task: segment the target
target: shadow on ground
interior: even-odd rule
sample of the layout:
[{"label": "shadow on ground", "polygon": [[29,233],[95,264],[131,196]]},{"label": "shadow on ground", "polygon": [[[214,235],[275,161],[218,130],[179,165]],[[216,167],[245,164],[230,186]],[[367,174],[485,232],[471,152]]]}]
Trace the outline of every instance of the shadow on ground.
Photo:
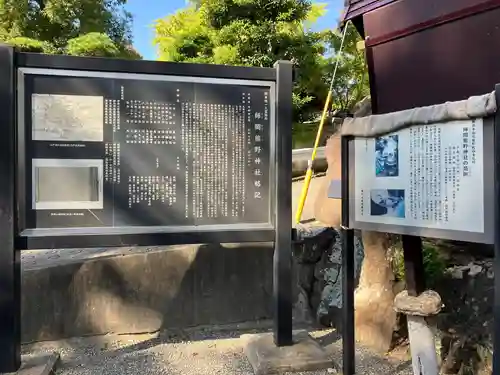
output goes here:
[{"label": "shadow on ground", "polygon": [[[79,353],[78,357],[85,361],[85,356],[97,358],[104,352],[111,356],[138,356],[141,351],[153,348],[161,343],[178,343],[182,341],[182,329],[195,326],[210,326],[268,319],[271,315],[273,247],[270,243],[207,245],[141,249],[122,256],[105,257],[62,264],[49,267],[24,269],[22,284],[22,330],[23,342],[47,342],[40,345],[27,345],[23,352],[28,352],[40,346],[63,352],[63,357],[71,361],[72,353]],[[141,334],[162,332],[159,338],[112,354],[107,348],[109,344],[107,334]],[[147,367],[155,368],[157,359],[147,359],[147,354],[141,354],[137,360]],[[82,349],[80,340],[61,340],[66,338],[93,336],[86,348]]]}]

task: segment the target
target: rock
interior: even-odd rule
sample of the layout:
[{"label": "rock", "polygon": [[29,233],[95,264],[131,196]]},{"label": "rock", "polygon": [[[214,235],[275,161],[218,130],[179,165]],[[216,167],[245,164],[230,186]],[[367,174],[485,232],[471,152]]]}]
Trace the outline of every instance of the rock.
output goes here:
[{"label": "rock", "polygon": [[[439,293],[444,304],[443,311],[436,316],[437,327],[442,336],[441,341],[443,349],[443,373],[448,374],[458,374],[462,373],[485,374],[491,374],[491,357],[493,350],[493,306],[494,294],[493,263],[492,259],[479,261],[472,259],[464,259],[463,264],[451,264],[443,276],[436,285],[435,290]],[[462,277],[456,277],[459,273]]]},{"label": "rock", "polygon": [[361,270],[359,284],[355,294],[355,307],[356,337],[359,341],[373,350],[382,353],[386,352],[390,349],[397,320],[397,315],[393,308],[394,298],[394,277],[390,262],[387,257],[389,246],[388,237],[383,233],[369,232],[363,231],[362,236],[364,251],[364,258]]},{"label": "rock", "polygon": [[296,303],[295,304],[293,312],[293,319],[298,322],[306,323],[307,324],[311,324],[315,322],[314,314],[312,311],[309,300],[309,293],[304,290],[303,288],[299,288],[299,290]]},{"label": "rock", "polygon": [[395,311],[408,315],[426,317],[433,316],[439,313],[443,307],[441,298],[439,294],[432,290],[428,290],[417,296],[410,296],[406,290],[404,290],[396,295],[394,302]]},{"label": "rock", "polygon": [[298,286],[303,289],[307,293],[311,293],[314,284],[315,272],[315,264],[302,264],[298,269],[298,273],[297,278],[298,282]]},{"label": "rock", "polygon": [[322,227],[318,228],[313,228],[299,227],[297,230],[297,240],[293,250],[295,259],[298,263],[315,264],[319,261],[328,248],[334,240],[337,232],[332,228],[326,228]]},{"label": "rock", "polygon": [[367,116],[372,114],[371,99],[369,96],[367,96],[357,103],[353,109],[354,115],[354,117],[362,117]]},{"label": "rock", "polygon": [[327,226],[339,228],[341,223],[341,199],[333,199],[328,197],[328,191],[331,180],[341,180],[341,174],[340,149],[341,144],[339,135],[332,135],[327,141],[325,148],[325,153],[328,166],[326,173],[326,177],[321,185],[315,198],[314,207],[314,213],[316,220]]},{"label": "rock", "polygon": [[[298,227],[297,232],[297,239],[294,245],[294,253],[296,281],[298,285],[298,295],[295,309],[305,309],[305,311],[295,313],[296,318],[303,317],[307,320],[310,313],[315,321],[327,326],[340,327],[339,315],[336,311],[342,308],[342,276],[341,237],[338,231],[332,228],[310,228]],[[361,241],[356,236],[355,241],[356,253],[355,257],[356,271],[356,279],[359,275],[359,271],[363,257],[363,249]]]},{"label": "rock", "polygon": [[469,276],[474,277],[481,273],[483,270],[483,268],[479,265],[473,264],[469,264]]}]

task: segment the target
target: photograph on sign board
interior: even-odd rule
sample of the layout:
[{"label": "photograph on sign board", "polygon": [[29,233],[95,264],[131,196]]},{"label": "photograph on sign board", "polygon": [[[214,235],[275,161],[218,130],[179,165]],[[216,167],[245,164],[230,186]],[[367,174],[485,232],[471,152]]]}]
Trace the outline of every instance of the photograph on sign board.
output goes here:
[{"label": "photograph on sign board", "polygon": [[[381,138],[358,138],[354,140],[354,205],[356,222],[484,233],[484,171],[482,146],[483,142],[483,118],[437,124],[413,126]],[[373,173],[373,165],[376,165],[376,173]]]},{"label": "photograph on sign board", "polygon": [[373,216],[388,216],[392,217],[405,218],[405,195],[403,189],[375,189],[371,190],[370,199],[370,214]]},{"label": "photograph on sign board", "polygon": [[103,142],[104,115],[104,102],[103,97],[97,96],[67,95],[41,94],[32,94],[32,139],[40,141],[68,141],[91,142]]},{"label": "photograph on sign board", "polygon": [[32,163],[33,173],[33,208],[39,210],[70,209],[103,209],[103,204],[102,194],[101,192],[103,169],[103,160],[68,159],[33,159]]},{"label": "photograph on sign board", "polygon": [[399,151],[398,147],[399,139],[399,135],[390,135],[388,136],[379,137],[375,139],[375,172],[377,177],[393,177],[399,175],[399,161],[398,157]]}]

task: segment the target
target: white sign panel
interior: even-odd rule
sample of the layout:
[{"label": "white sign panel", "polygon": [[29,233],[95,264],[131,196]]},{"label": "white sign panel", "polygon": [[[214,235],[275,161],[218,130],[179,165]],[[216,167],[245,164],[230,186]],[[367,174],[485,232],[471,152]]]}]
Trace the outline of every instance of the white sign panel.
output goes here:
[{"label": "white sign panel", "polygon": [[355,211],[354,219],[358,222],[484,233],[484,175],[482,146],[483,142],[483,119],[467,120],[430,125],[414,126],[382,137],[367,139],[355,139],[355,179],[354,183]]}]

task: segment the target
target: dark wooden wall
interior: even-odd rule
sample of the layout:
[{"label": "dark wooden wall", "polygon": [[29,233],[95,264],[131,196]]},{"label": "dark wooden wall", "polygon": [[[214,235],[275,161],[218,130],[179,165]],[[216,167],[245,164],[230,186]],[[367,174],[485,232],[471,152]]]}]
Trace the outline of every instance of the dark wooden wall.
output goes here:
[{"label": "dark wooden wall", "polygon": [[370,74],[373,105],[375,113],[384,113],[422,106],[457,100],[493,91],[496,83],[500,83],[500,0],[400,0],[362,15],[365,32],[367,56]]}]

